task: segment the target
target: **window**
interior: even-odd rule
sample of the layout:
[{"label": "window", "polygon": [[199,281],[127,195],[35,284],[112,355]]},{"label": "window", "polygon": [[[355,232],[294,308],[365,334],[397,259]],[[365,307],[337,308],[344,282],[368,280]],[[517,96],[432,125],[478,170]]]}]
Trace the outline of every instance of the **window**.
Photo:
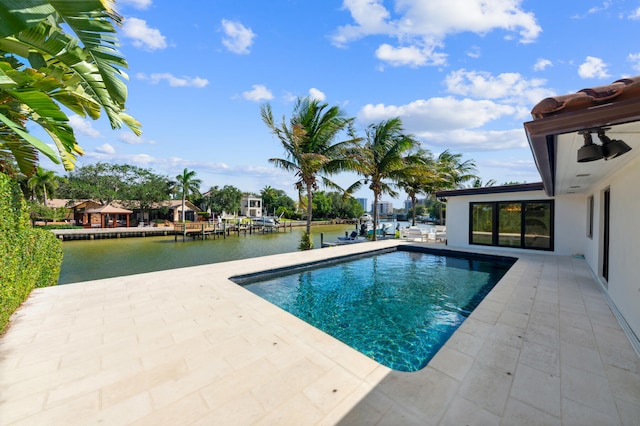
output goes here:
[{"label": "window", "polygon": [[471,244],[479,244],[492,245],[492,233],[493,213],[493,203],[472,203],[471,212],[472,222],[471,239]]},{"label": "window", "polygon": [[587,202],[587,232],[586,234],[588,238],[592,239],[593,237],[594,213],[594,196],[592,195],[588,197]]},{"label": "window", "polygon": [[487,245],[544,250],[553,250],[553,200],[543,200],[541,201],[517,201],[470,203],[470,227],[469,238],[470,244]]}]

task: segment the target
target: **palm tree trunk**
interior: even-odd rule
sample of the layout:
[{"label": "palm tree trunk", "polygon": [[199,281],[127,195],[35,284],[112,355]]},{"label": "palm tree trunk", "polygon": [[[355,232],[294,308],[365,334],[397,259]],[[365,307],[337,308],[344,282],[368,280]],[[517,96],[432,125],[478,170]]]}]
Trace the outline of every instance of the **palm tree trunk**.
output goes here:
[{"label": "palm tree trunk", "polygon": [[311,184],[307,184],[307,213],[306,234],[310,234],[311,227],[312,213],[312,186]]},{"label": "palm tree trunk", "polygon": [[412,226],[415,226],[416,224],[416,199],[415,197],[411,197],[412,205]]},{"label": "palm tree trunk", "polygon": [[183,224],[185,221],[185,192],[183,191],[182,199],[181,212],[181,220]]},{"label": "palm tree trunk", "polygon": [[373,233],[372,237],[373,241],[377,241],[377,232],[378,216],[378,206],[379,194],[376,192],[374,192],[374,196],[373,217]]}]

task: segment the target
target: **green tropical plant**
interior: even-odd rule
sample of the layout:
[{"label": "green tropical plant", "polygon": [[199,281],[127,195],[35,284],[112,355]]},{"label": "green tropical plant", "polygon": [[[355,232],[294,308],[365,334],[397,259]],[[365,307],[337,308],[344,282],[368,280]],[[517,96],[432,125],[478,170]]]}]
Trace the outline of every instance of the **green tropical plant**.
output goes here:
[{"label": "green tropical plant", "polygon": [[[354,135],[352,128],[353,118],[347,118],[337,106],[329,107],[329,105],[318,100],[309,98],[299,98],[295,104],[292,116],[287,123],[283,116],[281,124],[275,123],[270,104],[261,106],[261,115],[263,121],[271,131],[280,141],[285,150],[286,158],[270,158],[269,162],[282,169],[294,173],[297,179],[295,186],[299,193],[306,190],[307,213],[306,230],[307,238],[303,238],[303,242],[309,243],[308,248],[312,248],[310,236],[313,206],[313,194],[318,188],[319,181],[328,187],[342,190],[339,186],[330,180],[329,176],[344,170],[348,170],[351,166],[351,159],[347,156],[348,148],[355,146],[361,140]],[[336,142],[343,132],[347,133],[345,140]]]},{"label": "green tropical plant", "polygon": [[416,158],[420,158],[420,161],[415,161],[411,167],[407,167],[398,179],[398,187],[402,189],[407,194],[411,201],[412,205],[412,226],[415,226],[417,211],[416,207],[418,195],[427,192],[428,190],[438,178],[435,169],[435,164],[431,153],[425,150],[419,150],[415,155]]},{"label": "green tropical plant", "polygon": [[33,192],[36,197],[40,197],[42,195],[41,199],[44,206],[47,206],[48,195],[52,195],[59,184],[53,171],[46,170],[39,166],[38,166],[35,173],[27,180],[28,186]]},{"label": "green tropical plant", "polygon": [[404,133],[402,122],[399,118],[393,118],[376,124],[372,124],[367,128],[365,142],[362,148],[355,151],[352,157],[357,160],[353,163],[354,170],[363,177],[352,185],[346,192],[352,193],[360,188],[363,184],[367,184],[374,194],[373,223],[374,228],[373,240],[377,239],[376,231],[378,223],[378,204],[381,195],[386,193],[393,197],[397,195],[396,188],[399,181],[407,173],[406,169],[421,161],[419,156],[408,155],[417,147],[418,143],[412,136]]},{"label": "green tropical plant", "polygon": [[[19,0],[0,0],[0,135],[0,171],[11,171],[14,160],[21,172],[29,176],[35,172],[40,152],[56,163],[62,162],[66,170],[72,170],[78,156],[83,154],[82,148],[78,145],[67,116],[60,105],[81,116],[97,119],[103,109],[113,129],[127,125],[135,134],[140,134],[140,123],[124,112],[127,90],[124,82],[129,76],[122,70],[127,67],[127,62],[119,52],[115,26],[120,25],[122,18],[112,8],[112,0]],[[27,132],[26,126],[28,122],[37,124],[50,136],[57,148],[57,153],[42,141]]]},{"label": "green tropical plant", "polygon": [[179,191],[180,191],[182,200],[181,207],[182,208],[181,215],[181,222],[185,223],[185,204],[187,197],[191,194],[200,195],[199,187],[202,183],[201,179],[196,178],[196,171],[189,171],[186,167],[181,174],[176,176],[176,179]]},{"label": "green tropical plant", "polygon": [[[479,178],[476,174],[477,171],[475,162],[471,160],[462,161],[462,154],[458,153],[453,153],[446,149],[440,154],[436,160],[436,171],[439,178],[435,183],[430,192],[445,190],[456,189],[462,186],[465,182]],[[440,223],[444,223],[443,220],[442,203],[439,203],[439,215]]]}]

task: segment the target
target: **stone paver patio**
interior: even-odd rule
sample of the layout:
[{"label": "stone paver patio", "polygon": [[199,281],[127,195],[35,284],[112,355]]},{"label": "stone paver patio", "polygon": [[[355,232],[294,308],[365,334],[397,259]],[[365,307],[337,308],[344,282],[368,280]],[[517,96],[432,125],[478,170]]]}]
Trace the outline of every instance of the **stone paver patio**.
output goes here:
[{"label": "stone paver patio", "polygon": [[373,425],[638,425],[640,421],[640,360],[619,325],[584,260],[540,254],[520,254],[515,265],[423,370],[413,373],[396,373],[227,280],[231,276],[400,244],[391,240],[258,258],[39,289],[19,308],[7,333],[0,337],[0,425],[80,425],[101,424],[173,425],[184,424],[219,425]]}]

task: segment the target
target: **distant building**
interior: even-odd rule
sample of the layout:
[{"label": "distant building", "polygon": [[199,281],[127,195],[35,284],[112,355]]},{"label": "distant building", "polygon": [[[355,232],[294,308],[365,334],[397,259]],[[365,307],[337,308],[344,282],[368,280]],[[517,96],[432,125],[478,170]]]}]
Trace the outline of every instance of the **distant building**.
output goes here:
[{"label": "distant building", "polygon": [[356,198],[357,202],[363,207],[364,212],[366,212],[368,211],[367,204],[368,206],[367,198]]},{"label": "distant building", "polygon": [[393,205],[391,202],[385,201],[380,201],[377,206],[378,214],[384,214],[393,213]]},{"label": "distant building", "polygon": [[263,216],[262,199],[260,198],[249,196],[243,195],[241,201],[241,209],[240,213],[242,216],[253,217],[259,217]]},{"label": "distant building", "polygon": [[[404,211],[407,215],[411,210],[412,208],[412,204],[411,199],[408,199],[404,201]],[[416,202],[416,206],[420,204],[426,204],[426,199],[417,199]]]}]

